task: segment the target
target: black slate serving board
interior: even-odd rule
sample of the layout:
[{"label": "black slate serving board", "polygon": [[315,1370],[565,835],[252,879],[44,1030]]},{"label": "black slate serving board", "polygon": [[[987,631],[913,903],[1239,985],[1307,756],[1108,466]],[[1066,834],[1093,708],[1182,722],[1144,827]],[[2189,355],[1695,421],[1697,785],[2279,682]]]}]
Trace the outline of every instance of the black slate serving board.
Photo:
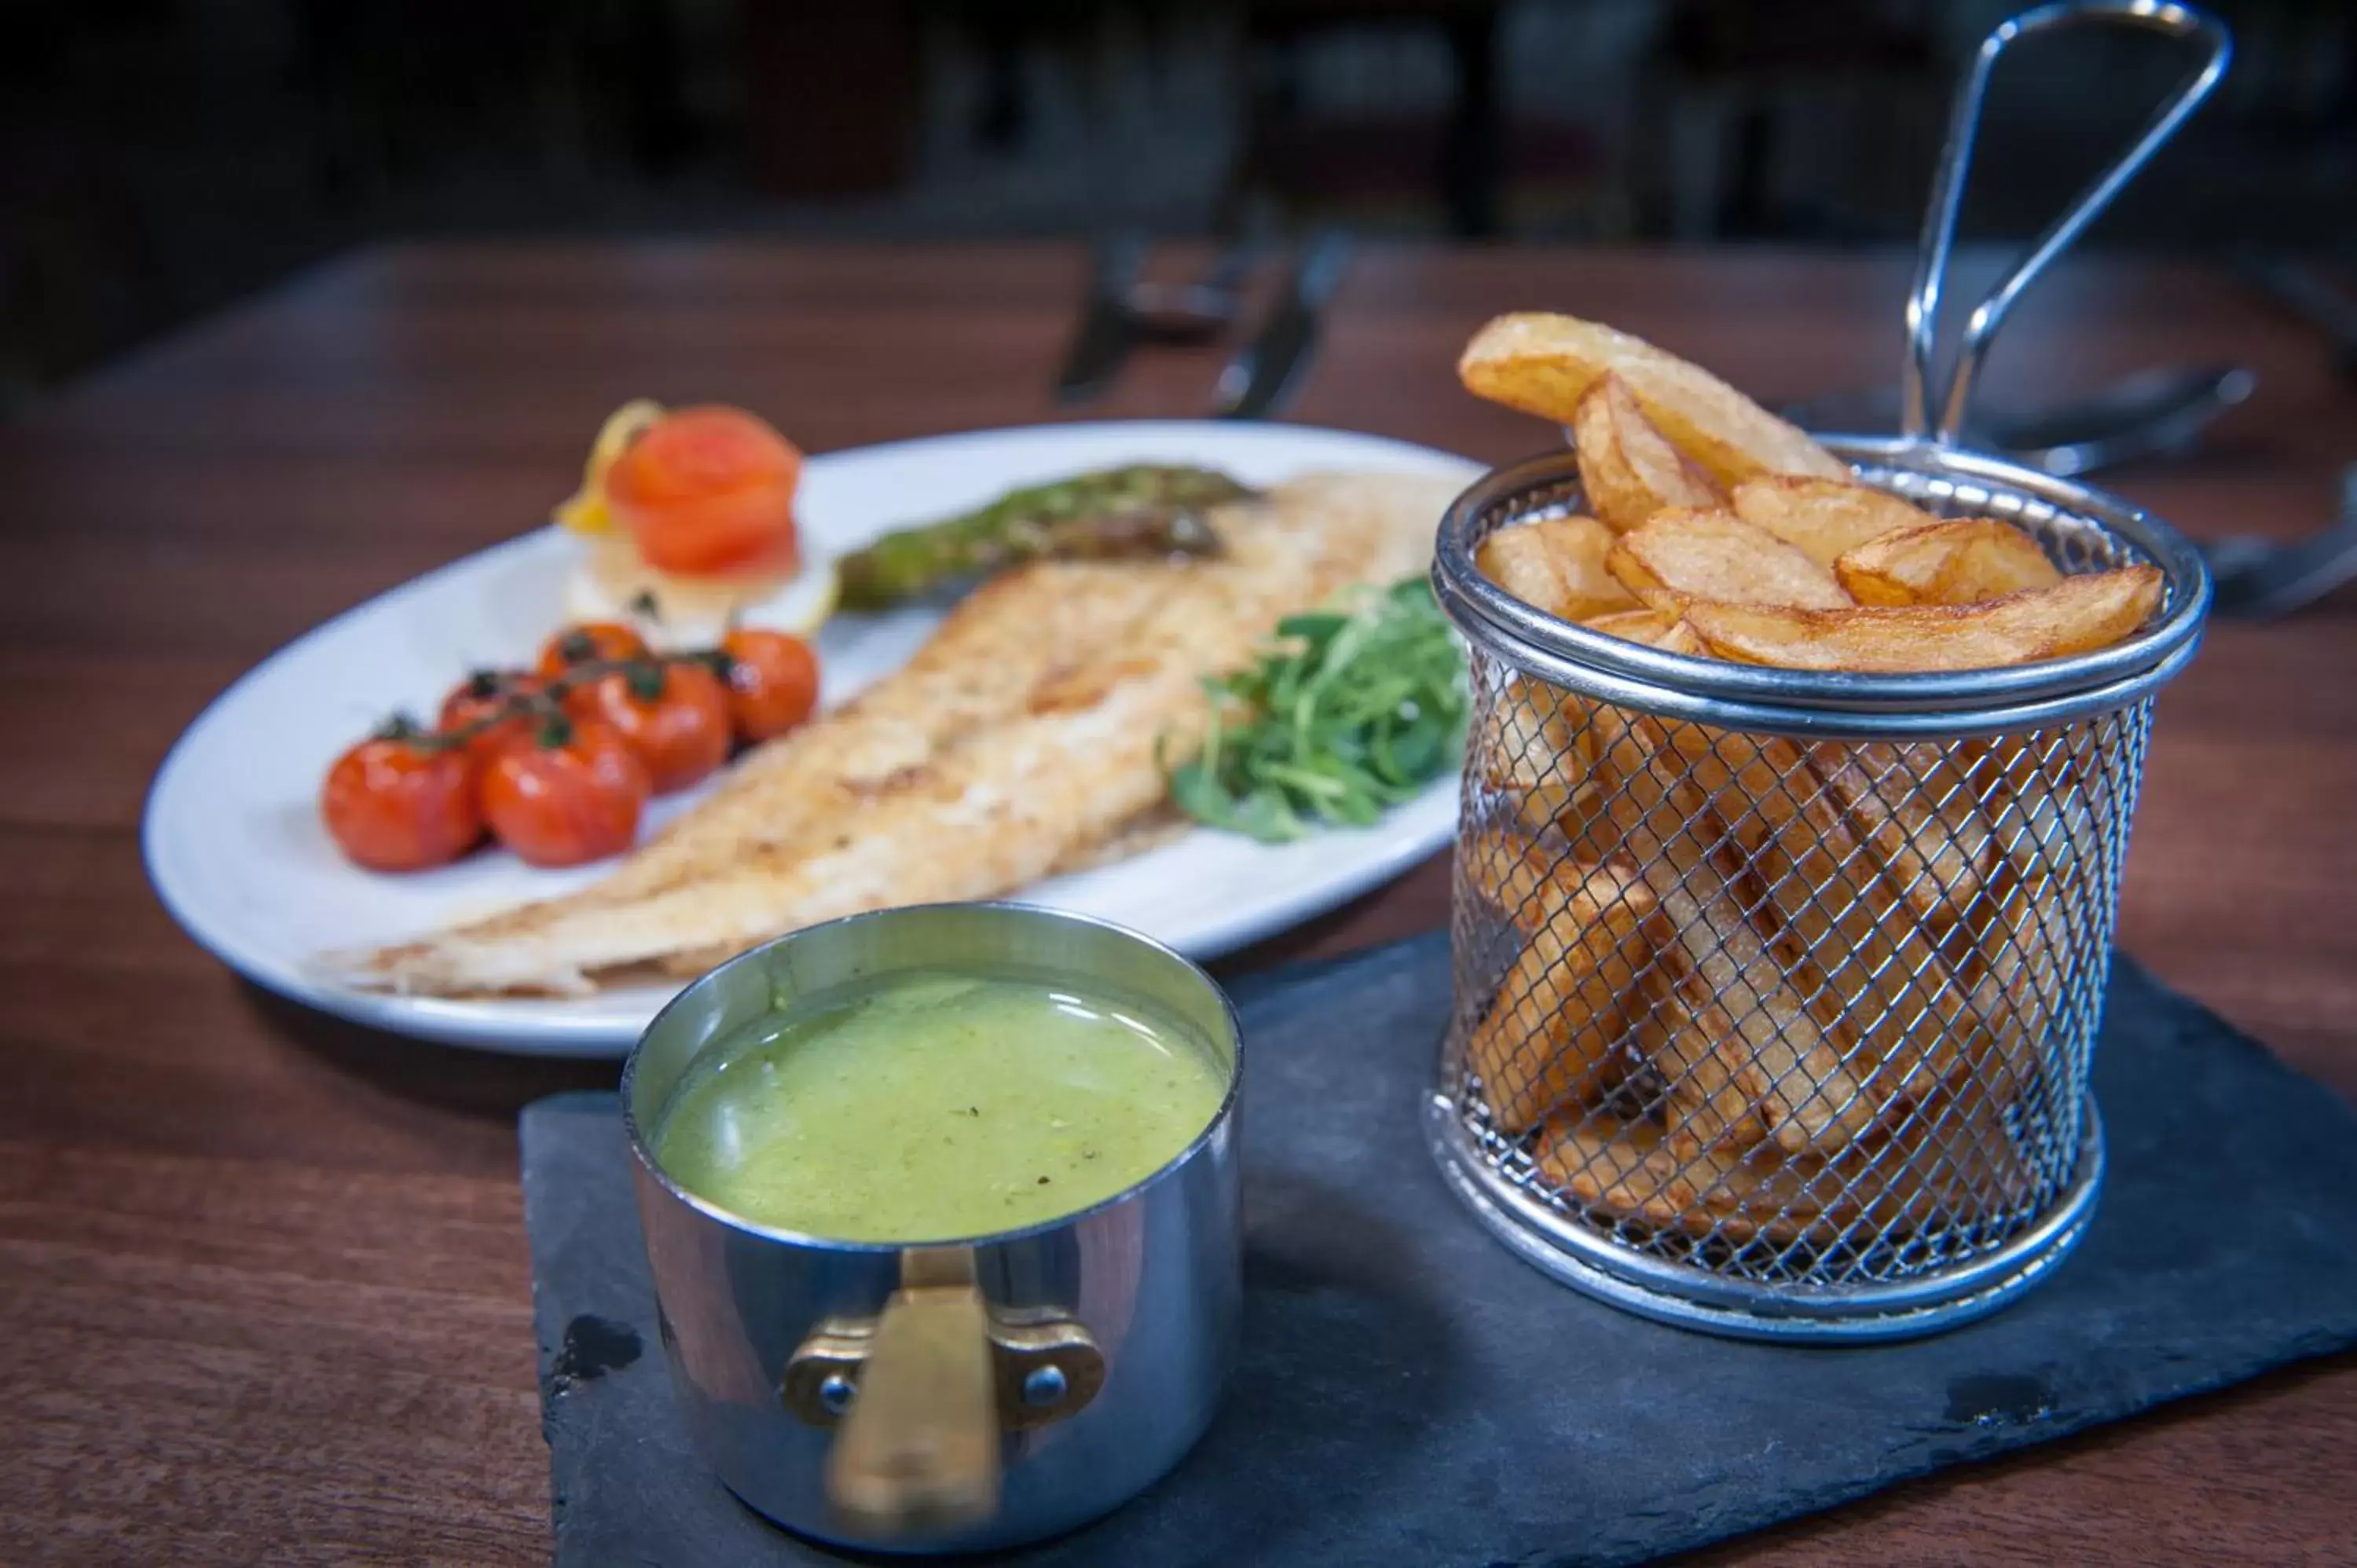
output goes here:
[{"label": "black slate serving board", "polygon": [[[2108,1184],[2088,1238],[2050,1282],[1996,1316],[1932,1339],[1870,1348],[1800,1349],[1717,1340],[1627,1316],[1556,1285],[1505,1252],[1457,1205],[1426,1157],[1417,1115],[1448,1001],[1446,940],[1436,935],[1347,960],[1247,979],[1234,988],[1245,1025],[1247,1284],[1243,1364],[1212,1431],[1171,1477],[1115,1514],[1071,1536],[996,1561],[1055,1564],[1610,1564],[1666,1553],[1852,1499],[1905,1477],[2033,1444],[2357,1341],[2357,1117],[2338,1099],[2124,960],[2115,967],[2095,1076],[2111,1149]],[[737,1502],[691,1455],[671,1402],[613,1096],[573,1093],[535,1103],[522,1118],[523,1167],[559,1564],[755,1565],[843,1561],[770,1526]]]}]

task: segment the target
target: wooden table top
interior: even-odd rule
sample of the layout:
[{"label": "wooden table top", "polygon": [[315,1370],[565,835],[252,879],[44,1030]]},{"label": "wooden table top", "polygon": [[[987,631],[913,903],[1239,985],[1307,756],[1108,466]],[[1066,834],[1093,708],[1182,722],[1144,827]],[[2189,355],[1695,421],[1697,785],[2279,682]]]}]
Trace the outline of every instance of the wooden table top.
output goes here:
[{"label": "wooden table top", "polygon": [[[1078,247],[844,248],[663,244],[404,248],[363,253],[166,342],[0,433],[0,855],[11,896],[0,901],[0,1315],[12,1329],[0,1382],[0,1561],[202,1563],[544,1560],[551,1540],[513,1125],[519,1107],[545,1091],[611,1081],[609,1066],[500,1059],[411,1044],[281,1004],[235,980],[178,931],[147,888],[135,836],[145,786],[177,732],[245,667],[319,620],[449,558],[533,525],[570,488],[599,418],[630,395],[737,402],[764,412],[811,450],[1059,417],[1048,396],[1085,266]],[[2357,624],[2346,601],[2275,627],[2225,626],[2163,701],[2125,897],[2124,944],[2149,965],[2347,1095],[2357,1088],[2357,841],[2341,816],[2357,794]],[[1874,381],[1891,373],[1906,260],[1793,253],[1373,249],[1356,260],[1297,417],[1506,460],[1549,445],[1550,431],[1460,393],[1449,368],[1470,329],[1499,309],[1554,306],[1607,319],[1695,356],[1770,403]],[[2341,1357],[1718,1548],[1722,1562],[2325,1560],[2357,1540],[2357,1357]],[[1988,392],[2062,392],[2147,363],[2243,360],[2261,387],[2195,461],[2120,473],[2115,486],[2198,535],[2298,532],[2329,514],[2357,410],[2320,343],[2203,268],[2086,260],[2040,286],[1997,349]],[[1242,962],[1339,951],[1437,925],[1445,915],[1446,867],[1438,861]],[[1190,416],[1207,404],[1220,349],[1141,357],[1089,416]]]}]

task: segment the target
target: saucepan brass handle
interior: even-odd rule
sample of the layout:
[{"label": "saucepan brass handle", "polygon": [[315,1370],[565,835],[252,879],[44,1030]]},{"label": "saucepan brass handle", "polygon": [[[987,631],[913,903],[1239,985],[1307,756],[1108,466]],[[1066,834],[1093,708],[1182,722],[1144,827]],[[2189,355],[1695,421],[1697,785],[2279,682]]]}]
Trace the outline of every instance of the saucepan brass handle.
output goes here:
[{"label": "saucepan brass handle", "polygon": [[976,1284],[973,1253],[961,1248],[925,1248],[902,1253],[900,1286],[875,1321],[828,1319],[805,1338],[787,1365],[780,1395],[792,1412],[813,1425],[840,1425],[824,1472],[828,1500],[849,1520],[877,1534],[906,1534],[977,1522],[994,1514],[998,1501],[1000,1434],[1059,1421],[1089,1404],[1103,1381],[1104,1359],[1083,1326],[1058,1314],[994,1315]]},{"label": "saucepan brass handle", "polygon": [[828,1457],[825,1479],[830,1501],[841,1513],[869,1529],[902,1532],[975,1522],[994,1513],[998,1498],[998,1445],[987,1321],[970,1252],[947,1249],[904,1252],[901,1284],[877,1323],[856,1392]]}]

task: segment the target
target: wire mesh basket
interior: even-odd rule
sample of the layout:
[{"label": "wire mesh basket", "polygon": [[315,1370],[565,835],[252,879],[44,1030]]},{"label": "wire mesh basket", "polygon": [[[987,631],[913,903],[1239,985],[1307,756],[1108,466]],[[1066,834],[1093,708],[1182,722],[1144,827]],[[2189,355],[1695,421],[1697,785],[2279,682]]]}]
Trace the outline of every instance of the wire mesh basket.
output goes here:
[{"label": "wire mesh basket", "polygon": [[2192,656],[2208,596],[2201,557],[2164,526],[2117,499],[1929,444],[1833,442],[1865,480],[1942,514],[2011,517],[2066,571],[2149,562],[2169,584],[2158,619],[2128,642],[2075,660],[1960,675],[1832,676],[1699,660],[1560,623],[1512,599],[1475,570],[1473,553],[1495,529],[1577,510],[1577,466],[1563,456],[1494,473],[1459,500],[1443,525],[1435,581],[1469,648],[1473,701],[1451,921],[1457,1006],[1434,1104],[1434,1141],[1458,1191],[1519,1251],[1562,1276],[1657,1316],[1759,1335],[1859,1337],[1916,1331],[1995,1304],[2027,1284],[2076,1239],[2101,1178],[2101,1136],[2086,1081],[2155,692]]},{"label": "wire mesh basket", "polygon": [[[2001,516],[2023,528],[2065,574],[2147,563],[2164,575],[2162,607],[2126,641],[2071,659],[1960,673],[1868,675],[1798,671],[1695,658],[1569,625],[1517,600],[1477,570],[1474,552],[1497,529],[1580,510],[1577,460],[1554,455],[1491,475],[1459,499],[1441,526],[1434,585],[1469,647],[1473,699],[1451,917],[1456,1009],[1426,1124],[1445,1176],[1492,1231],[1543,1270],[1612,1302],[1668,1321],[1754,1337],[1852,1340],[1924,1332],[1992,1309],[2043,1276],[2084,1230],[2102,1177],[2104,1144],[2088,1082],[2124,864],[2158,689],[2193,656],[2211,593],[2201,556],[2175,532],[2122,499],[1953,446],[1973,367],[2010,296],[2061,247],[2045,242],[1974,317],[1936,438],[1926,437],[1928,343],[1910,338],[1908,436],[1825,441],[1864,481],[1943,516]],[[1973,118],[2003,28],[1966,90],[1924,249],[1911,323],[1934,314]],[[2198,14],[2169,8],[2187,32],[2212,38],[2213,58],[2134,151],[2049,234],[2066,242],[2223,70],[2222,33]],[[2107,15],[2119,6],[2054,6],[2007,27]]]}]

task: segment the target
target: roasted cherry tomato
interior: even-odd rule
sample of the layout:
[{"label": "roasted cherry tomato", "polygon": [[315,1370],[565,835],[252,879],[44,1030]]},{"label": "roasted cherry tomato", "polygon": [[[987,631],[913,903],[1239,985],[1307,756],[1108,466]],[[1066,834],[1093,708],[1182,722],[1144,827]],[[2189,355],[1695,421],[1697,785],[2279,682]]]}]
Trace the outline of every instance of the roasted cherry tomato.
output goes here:
[{"label": "roasted cherry tomato", "polygon": [[509,746],[530,740],[539,717],[515,710],[525,701],[543,689],[544,682],[538,675],[517,671],[479,671],[453,689],[444,700],[438,714],[437,733],[447,736],[478,725],[484,725],[467,743],[467,748],[479,763]]},{"label": "roasted cherry tomato", "polygon": [[726,657],[730,712],[737,735],[748,744],[766,740],[799,725],[811,715],[817,700],[820,672],[816,657],[805,640],[783,633],[757,629],[736,629],[723,639],[722,650]]},{"label": "roasted cherry tomato", "polygon": [[659,570],[705,575],[755,564],[790,574],[796,563],[792,505],[802,455],[767,423],[737,408],[710,405],[672,411],[647,426],[612,463],[605,475],[605,492],[612,511],[630,527],[645,560]]},{"label": "roasted cherry tomato", "polygon": [[646,771],[622,737],[607,725],[553,716],[532,743],[500,751],[482,769],[481,814],[500,842],[528,864],[544,868],[572,865],[620,853],[632,843],[650,789]]},{"label": "roasted cherry tomato", "polygon": [[363,867],[384,872],[414,871],[446,864],[465,854],[481,839],[483,827],[477,802],[477,768],[467,750],[409,737],[380,736],[356,745],[337,759],[326,777],[319,804],[325,825],[345,854]]},{"label": "roasted cherry tomato", "polygon": [[655,793],[666,793],[698,782],[727,759],[731,732],[728,693],[709,667],[700,660],[649,661],[603,676],[566,694],[565,710],[577,718],[601,722],[616,730],[643,764]]},{"label": "roasted cherry tomato", "polygon": [[539,676],[554,679],[576,665],[594,661],[619,661],[645,657],[650,650],[642,638],[633,628],[617,622],[587,622],[563,628],[548,639],[542,649],[534,670]]}]

